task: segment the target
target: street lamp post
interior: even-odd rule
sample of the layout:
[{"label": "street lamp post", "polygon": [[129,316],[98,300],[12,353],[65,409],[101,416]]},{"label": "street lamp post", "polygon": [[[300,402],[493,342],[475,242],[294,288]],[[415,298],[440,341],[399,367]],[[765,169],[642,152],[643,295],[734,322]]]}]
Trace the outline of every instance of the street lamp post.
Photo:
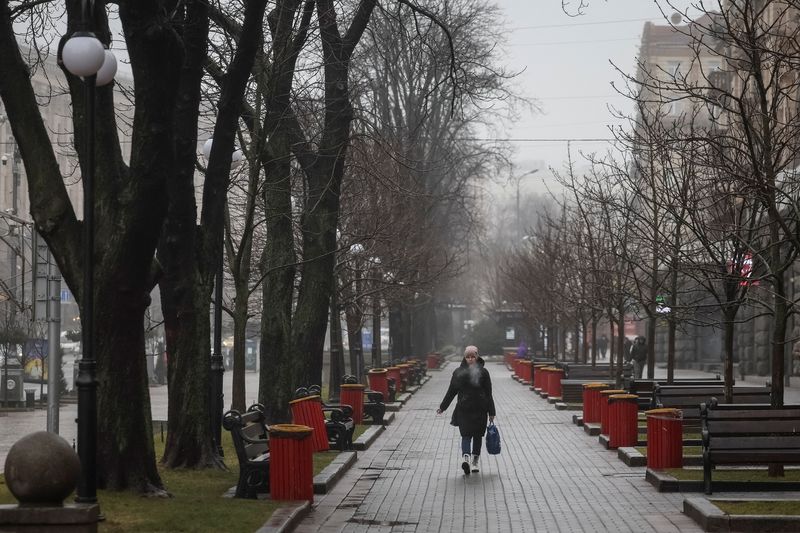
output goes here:
[{"label": "street lamp post", "polygon": [[373,279],[373,294],[372,298],[373,308],[373,321],[372,344],[371,350],[372,354],[372,367],[377,368],[381,366],[381,310],[380,295],[377,287],[379,274],[379,269],[381,262],[379,257],[370,257],[369,261],[371,264],[371,271]]},{"label": "street lamp post", "polygon": [[80,503],[96,503],[96,462],[97,398],[96,361],[94,351],[93,310],[94,188],[95,146],[95,86],[110,84],[116,71],[116,60],[89,29],[95,5],[93,0],[82,0],[79,29],[67,38],[60,51],[60,59],[67,71],[83,79],[85,90],[85,131],[81,171],[83,186],[83,204],[82,251],[83,274],[81,318],[83,342],[83,352],[79,365],[79,372],[76,382],[78,390],[78,453],[81,464],[81,473],[78,484],[76,501]]},{"label": "street lamp post", "polygon": [[[210,399],[210,420],[213,438],[219,455],[224,458],[224,452],[221,442],[222,415],[224,408],[223,376],[225,371],[222,353],[222,328],[224,245],[224,240],[220,248],[221,252],[215,273],[214,293],[213,328],[213,341],[212,354],[210,358],[210,369],[211,373],[209,393]],[[214,138],[208,138],[201,149],[206,161],[210,158]],[[243,154],[239,149],[232,152],[231,169],[235,168],[242,162]],[[221,236],[224,239],[224,228]]]},{"label": "street lamp post", "polygon": [[521,230],[520,207],[520,184],[523,177],[534,174],[540,170],[538,169],[534,169],[521,175],[516,178],[516,223],[517,241],[521,240]]}]

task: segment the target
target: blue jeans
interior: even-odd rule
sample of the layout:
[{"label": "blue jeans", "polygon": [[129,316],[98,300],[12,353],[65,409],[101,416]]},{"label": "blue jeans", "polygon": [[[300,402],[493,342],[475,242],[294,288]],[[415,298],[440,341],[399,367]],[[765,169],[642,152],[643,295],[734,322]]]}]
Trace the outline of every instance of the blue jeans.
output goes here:
[{"label": "blue jeans", "polygon": [[[463,455],[464,454],[480,455],[481,450],[482,446],[482,436],[462,436],[461,447]],[[472,448],[470,452],[470,442],[472,444]]]}]

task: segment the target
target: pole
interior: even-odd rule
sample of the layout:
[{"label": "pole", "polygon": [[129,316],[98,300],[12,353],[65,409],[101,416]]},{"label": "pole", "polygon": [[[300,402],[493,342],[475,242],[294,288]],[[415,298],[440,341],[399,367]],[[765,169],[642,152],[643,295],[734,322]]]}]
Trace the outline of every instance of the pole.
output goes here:
[{"label": "pole", "polygon": [[516,222],[517,244],[521,239],[520,211],[520,183],[523,176],[517,177],[516,190]]},{"label": "pole", "polygon": [[221,443],[222,412],[224,404],[223,381],[224,366],[221,351],[222,345],[221,330],[222,326],[223,262],[221,255],[215,277],[214,330],[214,340],[213,353],[211,357],[211,377],[210,404],[211,412],[210,421],[212,429],[212,435],[219,455],[224,458],[224,453]]},{"label": "pole", "polygon": [[381,311],[380,298],[377,292],[373,296],[373,323],[372,346],[372,364],[373,368],[377,368],[381,367],[381,317],[380,315]]},{"label": "pole", "polygon": [[61,283],[60,274],[54,260],[48,251],[48,300],[49,304],[48,323],[48,389],[47,412],[47,431],[57,434],[59,433],[59,403],[61,392],[61,371],[62,355],[60,349],[60,297]]},{"label": "pole", "polygon": [[96,75],[85,78],[85,123],[84,156],[85,166],[82,173],[84,191],[83,222],[83,274],[81,323],[83,352],[79,365],[79,373],[77,378],[78,398],[78,453],[81,464],[81,473],[77,487],[76,502],[81,503],[93,504],[97,502],[96,491],[96,474],[97,398],[96,361],[94,351],[93,310],[93,280],[94,264],[93,260],[94,238],[94,180],[95,140],[94,117],[95,87]]}]

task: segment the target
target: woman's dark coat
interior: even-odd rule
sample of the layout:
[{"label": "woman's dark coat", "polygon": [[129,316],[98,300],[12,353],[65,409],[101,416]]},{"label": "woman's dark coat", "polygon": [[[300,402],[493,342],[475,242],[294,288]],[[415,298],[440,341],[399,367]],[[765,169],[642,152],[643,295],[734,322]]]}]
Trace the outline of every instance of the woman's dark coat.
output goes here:
[{"label": "woman's dark coat", "polygon": [[492,394],[492,387],[489,373],[484,367],[484,360],[478,357],[475,365],[471,369],[465,359],[462,359],[461,365],[453,373],[449,388],[440,406],[440,410],[445,411],[456,396],[458,397],[451,423],[459,427],[461,436],[484,436],[489,416],[495,416],[495,407]]}]

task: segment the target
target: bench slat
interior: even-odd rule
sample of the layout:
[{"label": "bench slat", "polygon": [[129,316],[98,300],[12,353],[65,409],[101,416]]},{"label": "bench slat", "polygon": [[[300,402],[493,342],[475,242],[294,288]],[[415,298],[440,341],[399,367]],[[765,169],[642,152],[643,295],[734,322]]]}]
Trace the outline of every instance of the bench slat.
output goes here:
[{"label": "bench slat", "polygon": [[720,451],[714,454],[712,464],[746,465],[759,464],[800,464],[800,450],[794,449],[777,449],[769,450],[769,453],[761,453],[757,450],[745,449],[733,450]]},{"label": "bench slat", "polygon": [[751,421],[777,419],[800,419],[800,409],[785,409],[781,408],[775,409],[767,404],[760,408],[757,406],[749,406],[743,410],[726,410],[726,405],[722,404],[709,410],[708,417],[709,422],[720,420],[746,420]]},{"label": "bench slat", "polygon": [[717,450],[746,449],[754,450],[787,449],[795,449],[800,450],[800,434],[790,435],[760,435],[754,436],[750,435],[722,436],[711,434],[709,436],[709,449],[712,454]]}]

